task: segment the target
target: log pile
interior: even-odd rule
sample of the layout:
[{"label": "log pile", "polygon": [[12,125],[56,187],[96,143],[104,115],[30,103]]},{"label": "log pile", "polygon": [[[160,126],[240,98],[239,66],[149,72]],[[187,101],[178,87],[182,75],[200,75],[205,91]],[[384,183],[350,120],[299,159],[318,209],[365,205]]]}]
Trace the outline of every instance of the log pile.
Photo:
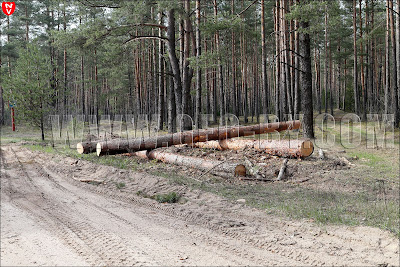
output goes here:
[{"label": "log pile", "polygon": [[[190,144],[212,140],[221,140],[238,137],[259,134],[278,132],[286,130],[299,129],[301,125],[299,120],[286,122],[270,123],[246,126],[229,127],[205,129],[176,133],[153,137],[133,139],[129,140],[111,140],[97,143],[96,150],[98,156],[109,154],[114,154],[127,153],[144,150],[149,150],[161,147],[165,147],[182,144]],[[78,149],[78,153],[87,153],[92,149],[87,149],[86,146],[92,146],[92,143],[81,143],[77,145],[82,148]]]},{"label": "log pile", "polygon": [[[251,168],[242,164],[223,161],[219,161],[187,156],[156,150],[156,148],[173,146],[185,144],[200,148],[208,148],[222,150],[239,150],[248,148],[272,155],[283,157],[307,157],[313,153],[313,142],[306,140],[255,140],[233,139],[239,137],[290,130],[299,129],[301,125],[299,120],[286,122],[270,123],[246,126],[229,127],[205,129],[183,132],[152,137],[123,140],[114,140],[98,142],[92,142],[88,141],[77,144],[77,153],[82,154],[96,152],[98,156],[114,154],[128,153],[142,158],[161,161],[165,163],[177,165],[200,170],[204,172],[202,175],[209,173],[225,177],[239,176],[243,179],[247,179],[246,174],[252,177],[257,175],[252,174]],[[285,160],[277,180],[283,179],[287,166],[287,158]],[[259,181],[271,181],[271,179],[256,177]]]}]

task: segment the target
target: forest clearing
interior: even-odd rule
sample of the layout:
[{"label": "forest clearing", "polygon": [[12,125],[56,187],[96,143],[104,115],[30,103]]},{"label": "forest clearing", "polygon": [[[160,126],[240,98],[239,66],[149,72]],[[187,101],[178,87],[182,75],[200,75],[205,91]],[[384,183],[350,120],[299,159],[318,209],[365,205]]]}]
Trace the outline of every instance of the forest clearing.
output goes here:
[{"label": "forest clearing", "polygon": [[134,0],[23,0],[3,3],[0,15],[0,97],[1,265],[18,266],[143,266],[399,266],[400,210],[400,0]]}]

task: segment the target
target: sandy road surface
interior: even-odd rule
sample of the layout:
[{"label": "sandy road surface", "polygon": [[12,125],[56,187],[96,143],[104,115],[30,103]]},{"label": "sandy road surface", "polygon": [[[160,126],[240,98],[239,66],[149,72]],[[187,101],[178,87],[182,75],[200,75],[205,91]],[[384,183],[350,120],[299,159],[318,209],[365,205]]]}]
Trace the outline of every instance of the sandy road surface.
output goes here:
[{"label": "sandy road surface", "polygon": [[[32,151],[19,146],[3,146],[1,152],[1,265],[200,265],[364,265],[375,265],[385,263],[398,266],[399,254],[398,240],[388,233],[377,229],[365,227],[320,227],[305,221],[285,221],[239,204],[232,203],[211,194],[187,189],[183,186],[171,186],[165,179],[145,174],[124,171],[87,162]],[[153,200],[137,196],[136,191],[144,189],[158,192],[173,191],[183,193],[188,202],[182,204],[159,204]],[[108,181],[105,185],[92,185],[79,182],[71,178],[80,176],[87,178],[102,178]],[[113,179],[123,176],[127,179],[126,190],[117,190],[112,184]]]}]

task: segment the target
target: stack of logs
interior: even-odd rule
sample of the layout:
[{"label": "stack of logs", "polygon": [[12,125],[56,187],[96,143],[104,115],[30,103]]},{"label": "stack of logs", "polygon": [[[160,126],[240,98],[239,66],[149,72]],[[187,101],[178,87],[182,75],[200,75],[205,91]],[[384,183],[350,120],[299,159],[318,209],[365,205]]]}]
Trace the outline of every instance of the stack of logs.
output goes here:
[{"label": "stack of logs", "polygon": [[301,125],[300,121],[287,121],[289,122],[268,123],[255,125],[205,129],[196,130],[145,138],[103,141],[101,142],[82,142],[77,144],[77,150],[79,154],[83,154],[96,152],[98,156],[114,154],[128,153],[142,158],[151,159],[156,159],[166,163],[191,167],[195,166],[198,169],[220,175],[224,174],[246,176],[246,167],[242,164],[230,163],[185,156],[153,150],[157,148],[185,144],[200,148],[209,148],[221,150],[239,150],[248,148],[264,152],[268,154],[283,157],[291,157],[298,158],[307,157],[313,153],[313,142],[306,140],[257,140],[233,139],[236,137],[251,136],[253,135],[299,129]]}]

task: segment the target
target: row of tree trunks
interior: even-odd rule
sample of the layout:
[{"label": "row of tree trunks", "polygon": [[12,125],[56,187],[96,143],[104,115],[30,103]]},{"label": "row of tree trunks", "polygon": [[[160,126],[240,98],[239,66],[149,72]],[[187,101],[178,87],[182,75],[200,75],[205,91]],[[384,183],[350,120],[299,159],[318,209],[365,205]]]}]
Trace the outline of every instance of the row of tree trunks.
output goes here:
[{"label": "row of tree trunks", "polygon": [[[222,161],[209,160],[195,157],[178,155],[178,154],[164,152],[155,150],[149,151],[140,151],[129,154],[143,158],[152,160],[156,159],[165,163],[192,168],[212,173],[221,176],[225,177],[227,176],[231,177],[236,175],[239,168],[243,168],[243,164],[234,163],[230,163]],[[244,175],[241,171],[239,174]]]},{"label": "row of tree trunks", "polygon": [[106,141],[97,143],[96,151],[98,156],[109,154],[114,154],[154,149],[160,147],[166,147],[181,144],[190,144],[199,142],[203,142],[211,140],[220,140],[244,136],[249,136],[257,134],[261,134],[289,130],[300,129],[301,123],[299,120],[293,121],[261,124],[246,126],[215,128],[192,131],[187,131],[174,134],[169,134],[160,136],[127,140],[118,140]]},{"label": "row of tree trunks", "polygon": [[314,147],[312,142],[307,140],[245,140],[226,139],[218,141],[212,141],[195,143],[194,146],[201,148],[209,148],[221,150],[225,150],[229,149],[234,150],[241,150],[247,148],[249,148],[264,152],[268,154],[273,155],[284,157],[306,157],[310,156],[313,152]]}]

